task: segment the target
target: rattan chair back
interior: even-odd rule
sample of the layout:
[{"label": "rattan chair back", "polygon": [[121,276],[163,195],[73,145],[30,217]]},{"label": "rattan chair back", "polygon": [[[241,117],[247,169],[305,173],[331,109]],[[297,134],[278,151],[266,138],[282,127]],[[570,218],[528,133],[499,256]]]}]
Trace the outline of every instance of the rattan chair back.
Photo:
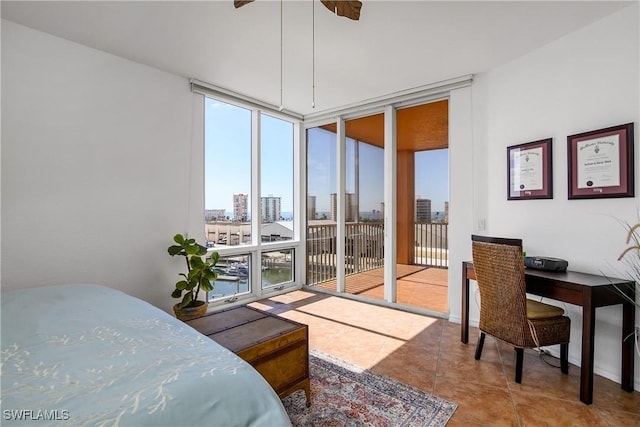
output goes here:
[{"label": "rattan chair back", "polygon": [[530,329],[527,319],[527,308],[526,289],[522,243],[521,239],[507,239],[473,235],[472,240],[473,263],[475,269],[480,296],[480,316],[479,327],[481,331],[520,348],[531,347],[532,342]]}]

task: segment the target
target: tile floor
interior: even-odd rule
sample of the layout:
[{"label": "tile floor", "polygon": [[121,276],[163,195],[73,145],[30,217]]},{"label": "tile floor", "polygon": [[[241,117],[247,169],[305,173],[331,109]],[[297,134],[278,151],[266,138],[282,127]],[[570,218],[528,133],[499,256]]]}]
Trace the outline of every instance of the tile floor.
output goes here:
[{"label": "tile floor", "polygon": [[[443,320],[364,303],[317,292],[300,290],[256,302],[252,306],[309,325],[310,347],[335,355],[358,365],[389,376],[457,403],[458,407],[447,426],[640,426],[640,392],[629,393],[622,391],[617,383],[596,375],[594,379],[594,405],[585,405],[579,401],[579,369],[571,364],[569,376],[562,375],[559,370],[544,363],[534,351],[526,351],[522,384],[516,384],[513,379],[515,356],[512,348],[487,337],[481,361],[473,360],[478,329],[471,328],[469,345],[460,343],[460,325]],[[557,360],[551,358],[548,362],[558,364]]]},{"label": "tile floor", "polygon": [[[407,305],[441,313],[448,313],[448,292],[447,288],[448,278],[448,270],[444,268],[430,268],[421,266],[397,264],[397,300],[399,304]],[[384,300],[384,268],[378,268],[361,273],[350,275],[345,278],[345,292],[366,297]],[[316,284],[318,288],[336,291],[336,279]]]}]

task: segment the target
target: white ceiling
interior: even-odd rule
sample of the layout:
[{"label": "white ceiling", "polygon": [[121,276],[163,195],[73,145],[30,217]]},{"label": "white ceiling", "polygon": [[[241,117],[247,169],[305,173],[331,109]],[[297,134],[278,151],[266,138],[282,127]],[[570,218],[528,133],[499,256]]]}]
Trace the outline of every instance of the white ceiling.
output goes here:
[{"label": "white ceiling", "polygon": [[[282,102],[286,109],[302,114],[309,114],[469,74],[479,73],[511,60],[627,6],[631,2],[597,1],[467,1],[393,1],[363,0],[360,22],[334,15],[318,2],[284,0],[282,26],[283,31]],[[280,7],[280,1],[259,0],[235,10],[232,0],[213,1],[104,1],[39,2],[27,1],[1,1],[3,18],[95,48],[186,77],[199,79],[280,106]],[[312,51],[313,6],[315,9],[315,110],[312,106],[313,58]]]}]

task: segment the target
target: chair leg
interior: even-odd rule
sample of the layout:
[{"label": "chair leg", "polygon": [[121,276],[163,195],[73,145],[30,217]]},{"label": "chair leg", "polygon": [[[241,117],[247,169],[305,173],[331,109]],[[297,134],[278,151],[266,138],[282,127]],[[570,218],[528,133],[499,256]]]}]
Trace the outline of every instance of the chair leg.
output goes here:
[{"label": "chair leg", "polygon": [[475,355],[475,360],[480,360],[485,338],[485,333],[481,332],[480,336],[477,343]]},{"label": "chair leg", "polygon": [[561,372],[564,374],[568,374],[569,367],[568,360],[568,343],[564,343],[566,344],[561,344],[560,349],[560,350]]},{"label": "chair leg", "polygon": [[524,354],[523,348],[515,348],[516,354],[516,363],[515,382],[519,384],[520,384],[522,379],[523,361],[523,352]]}]

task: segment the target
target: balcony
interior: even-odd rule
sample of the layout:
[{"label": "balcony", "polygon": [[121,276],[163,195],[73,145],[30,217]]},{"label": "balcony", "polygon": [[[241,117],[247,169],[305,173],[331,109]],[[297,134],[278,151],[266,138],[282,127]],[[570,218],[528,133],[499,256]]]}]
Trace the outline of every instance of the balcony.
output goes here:
[{"label": "balcony", "polygon": [[[443,313],[448,312],[447,288],[448,246],[448,223],[422,223],[414,223],[415,231],[415,240],[413,244],[413,264],[397,264],[397,302],[403,304]],[[371,221],[356,223],[347,223],[345,229],[345,293],[357,295],[378,299],[384,299],[384,230],[382,221]],[[309,224],[307,231],[307,282],[309,286],[333,291],[337,289],[336,276],[337,263],[336,246],[336,224],[329,221],[314,221]]]}]

